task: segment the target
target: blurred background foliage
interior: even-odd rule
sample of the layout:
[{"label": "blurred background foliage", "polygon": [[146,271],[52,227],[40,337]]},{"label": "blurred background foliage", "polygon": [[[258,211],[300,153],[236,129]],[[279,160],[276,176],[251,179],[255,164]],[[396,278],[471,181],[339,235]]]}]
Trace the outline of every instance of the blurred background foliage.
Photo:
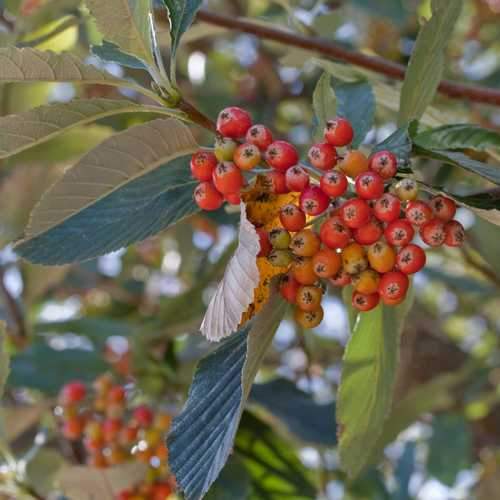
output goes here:
[{"label": "blurred background foliage", "polygon": [[[425,500],[471,499],[490,500],[500,496],[500,230],[462,208],[458,216],[468,230],[470,243],[464,250],[439,249],[429,252],[429,266],[415,277],[415,304],[404,329],[394,411],[384,432],[382,465],[353,483],[340,471],[334,429],[335,398],[344,347],[349,334],[349,313],[336,291],[329,291],[324,323],[314,331],[303,332],[289,319],[283,320],[260,373],[236,441],[235,455],[208,496],[213,499],[282,499],[289,498]],[[222,212],[212,216],[196,215],[155,238],[86,263],[61,267],[41,267],[18,260],[9,243],[20,237],[34,205],[46,189],[83,154],[114,132],[148,119],[143,115],[128,114],[71,130],[61,137],[0,163],[0,315],[7,323],[7,347],[12,359],[2,413],[0,488],[8,498],[32,498],[33,489],[57,499],[57,483],[53,480],[62,465],[75,462],[58,441],[51,410],[56,393],[65,382],[77,378],[89,381],[110,368],[136,388],[137,397],[156,401],[174,414],[183,405],[196,362],[212,348],[196,333],[211,294],[235,246],[237,214]],[[226,105],[239,105],[249,110],[254,118],[305,149],[313,137],[312,95],[321,70],[310,53],[197,21],[184,38],[179,54],[178,82],[185,96],[212,118]],[[429,13],[429,0],[209,0],[206,8],[232,16],[252,17],[257,22],[336,41],[346,47],[406,64],[422,17]],[[144,72],[105,62],[90,54],[89,47],[101,41],[91,18],[78,0],[0,0],[0,45],[34,46],[46,50],[75,52],[92,64],[147,84]],[[500,88],[500,16],[493,1],[468,0],[449,49],[445,77]],[[76,97],[126,97],[145,103],[144,97],[110,87],[61,84],[5,84],[0,89],[0,115],[7,115],[47,103],[67,101]],[[401,85],[357,67],[335,65],[339,77],[362,74],[375,86],[377,98],[376,125],[367,136],[366,145],[375,144],[397,129],[392,95]],[[432,125],[468,121],[500,131],[500,109],[439,96],[427,115]],[[422,180],[460,195],[489,187],[481,178],[430,161],[419,170]],[[169,49],[168,22],[164,11],[158,13],[161,43],[167,58]],[[193,129],[200,144],[210,144],[201,129]]]}]

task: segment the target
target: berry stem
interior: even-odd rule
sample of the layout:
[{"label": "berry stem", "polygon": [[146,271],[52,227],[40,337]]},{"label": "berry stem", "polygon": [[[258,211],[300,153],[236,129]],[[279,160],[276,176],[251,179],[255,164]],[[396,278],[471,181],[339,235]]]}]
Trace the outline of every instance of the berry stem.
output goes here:
[{"label": "berry stem", "polygon": [[181,97],[176,107],[180,110],[184,112],[189,119],[194,123],[206,129],[211,132],[216,133],[216,126],[214,122],[191,104],[183,98]]}]

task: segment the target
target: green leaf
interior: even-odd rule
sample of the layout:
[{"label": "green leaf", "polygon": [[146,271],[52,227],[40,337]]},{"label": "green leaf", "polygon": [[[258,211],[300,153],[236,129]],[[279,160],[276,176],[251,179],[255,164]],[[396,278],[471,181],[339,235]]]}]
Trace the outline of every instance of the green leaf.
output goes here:
[{"label": "green leaf", "polygon": [[21,353],[11,358],[11,371],[7,382],[9,387],[37,389],[51,395],[55,395],[64,384],[72,380],[79,379],[89,383],[97,376],[106,370],[107,366],[98,352],[79,349],[73,349],[55,350],[42,341],[37,341]]},{"label": "green leaf", "polygon": [[264,355],[284,314],[285,305],[276,292],[260,313],[252,321],[222,344],[217,350],[201,361],[196,371],[185,407],[181,413],[174,421],[168,440],[170,455],[170,467],[175,476],[180,489],[184,492],[186,500],[198,500],[202,498],[219,475],[231,451],[239,422],[254,379]]},{"label": "green leaf", "polygon": [[250,413],[246,411],[242,418],[240,427],[235,442],[235,450],[238,457],[242,459],[252,479],[252,493],[247,500],[309,500],[316,497],[317,489],[313,483],[309,473],[300,461],[288,442],[280,437],[274,430]]},{"label": "green leaf", "polygon": [[0,321],[0,399],[3,395],[5,386],[9,373],[10,368],[9,365],[9,356],[5,349],[6,337],[6,325],[4,321]]},{"label": "green leaf", "polygon": [[500,134],[495,131],[471,124],[459,124],[455,125],[450,125],[437,128],[418,134],[414,139],[415,144],[420,147],[433,150],[449,150],[464,149],[485,150],[491,147],[500,148]]},{"label": "green leaf", "polygon": [[92,53],[104,61],[109,62],[113,62],[132,69],[147,70],[147,66],[139,59],[120,50],[118,46],[108,41],[104,40],[102,45],[93,45],[91,48]]},{"label": "green leaf", "polygon": [[400,337],[404,321],[412,302],[412,297],[408,296],[404,303],[396,307],[379,306],[370,312],[359,315],[350,340],[346,348],[343,363],[343,369],[337,403],[337,420],[340,434],[339,449],[342,467],[352,477],[356,477],[367,466],[370,453],[373,449],[382,430],[384,422],[391,409],[392,396],[399,356]]},{"label": "green leaf", "polygon": [[157,120],[131,128],[110,138],[89,153],[46,193],[33,212],[23,240],[16,245],[16,251],[22,256],[36,263],[47,264],[61,264],[89,259],[120,248],[153,235],[198,210],[193,200],[192,192],[196,183],[190,177],[187,154],[196,150],[197,146],[187,127],[174,120]]},{"label": "green leaf", "polygon": [[146,113],[163,114],[169,116],[177,116],[176,112],[159,106],[141,105],[128,101],[96,98],[88,100],[75,100],[68,103],[45,105],[23,113],[0,118],[0,158],[5,158],[55,138],[72,129],[95,121],[124,113]]},{"label": "green leaf", "polygon": [[352,145],[355,148],[361,144],[369,131],[373,126],[375,110],[375,100],[370,83],[366,81],[344,82],[334,79],[334,89],[337,102],[337,115],[348,119],[351,123],[355,133]]},{"label": "green leaf", "polygon": [[404,125],[415,119],[421,118],[427,108],[431,103],[435,95],[442,77],[445,64],[445,51],[461,12],[464,0],[432,0],[432,17],[423,26],[420,31],[411,56],[404,83],[401,92],[400,108],[398,121],[400,125]]},{"label": "green leaf", "polygon": [[335,430],[331,420],[335,415],[335,407],[334,403],[326,404],[320,404],[314,401],[310,395],[298,389],[294,383],[286,379],[278,378],[264,384],[254,384],[249,400],[262,406],[285,425],[289,431],[304,441],[316,444],[320,446],[333,446],[337,443]]},{"label": "green leaf", "polygon": [[313,108],[315,116],[315,123],[314,138],[318,141],[322,140],[324,132],[324,128],[327,121],[335,116],[336,112],[336,98],[331,85],[331,76],[327,72],[323,72],[316,85],[313,95]]},{"label": "green leaf", "polygon": [[105,39],[119,47],[121,51],[133,55],[152,67],[155,65],[153,53],[150,26],[151,0],[143,0],[139,1],[133,0],[85,0],[91,14],[95,17],[97,26]]},{"label": "green leaf", "polygon": [[247,500],[251,490],[251,482],[250,477],[245,467],[240,459],[236,456],[231,458],[223,469],[219,477],[212,486],[204,498],[207,500]]},{"label": "green leaf", "polygon": [[203,3],[202,0],[162,0],[168,9],[170,20],[170,31],[172,44],[171,45],[172,58],[175,60],[176,52],[182,36],[188,29],[192,23],[197,12]]},{"label": "green leaf", "polygon": [[432,436],[429,442],[429,453],[427,465],[427,470],[429,474],[433,476],[441,482],[451,487],[455,482],[457,474],[461,471],[471,467],[472,438],[470,430],[463,415],[448,415],[444,414],[434,416],[432,424],[433,432]]},{"label": "green leaf", "polygon": [[412,150],[412,142],[408,132],[408,127],[403,127],[398,129],[383,141],[374,147],[373,153],[384,150],[389,150],[397,156],[399,160],[404,162],[408,161],[410,155]]},{"label": "green leaf", "polygon": [[26,475],[30,484],[34,485],[38,494],[48,495],[53,491],[55,478],[64,464],[64,458],[58,451],[44,447],[37,450],[35,454],[29,460],[26,465]]},{"label": "green leaf", "polygon": [[472,159],[463,153],[451,151],[431,150],[418,147],[414,149],[418,155],[442,161],[443,162],[463,169],[467,171],[478,175],[500,186],[500,167],[493,165],[491,165]]}]

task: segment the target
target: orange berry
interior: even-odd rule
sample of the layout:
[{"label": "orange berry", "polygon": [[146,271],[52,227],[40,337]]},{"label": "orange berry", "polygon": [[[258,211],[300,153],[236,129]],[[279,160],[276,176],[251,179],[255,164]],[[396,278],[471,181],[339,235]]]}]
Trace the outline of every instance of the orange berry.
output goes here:
[{"label": "orange berry", "polygon": [[357,243],[351,243],[342,250],[342,262],[343,268],[347,273],[352,274],[357,274],[363,271],[368,267],[368,263],[365,252],[364,247]]},{"label": "orange berry", "polygon": [[162,431],[166,431],[170,429],[172,422],[172,417],[170,414],[166,413],[160,413],[156,415],[154,422],[154,427]]},{"label": "orange berry", "polygon": [[321,243],[319,236],[313,231],[309,229],[304,229],[298,233],[292,238],[291,242],[290,247],[295,255],[302,257],[311,257],[319,251]]},{"label": "orange berry", "polygon": [[281,278],[280,287],[280,292],[283,298],[288,302],[294,304],[296,301],[297,292],[300,287],[300,283],[295,279],[291,273],[288,273]]},{"label": "orange berry", "polygon": [[320,324],[323,318],[324,314],[323,308],[320,305],[316,310],[310,311],[305,311],[296,306],[294,316],[296,322],[301,326],[306,329],[314,328]]},{"label": "orange berry", "polygon": [[297,292],[296,303],[301,310],[310,312],[316,310],[321,304],[323,294],[322,290],[318,287],[314,286],[301,286]]},{"label": "orange berry", "polygon": [[358,291],[354,291],[352,297],[352,306],[362,312],[366,312],[371,310],[375,308],[379,304],[380,298],[379,293],[364,294]]},{"label": "orange berry", "polygon": [[98,451],[96,452],[88,455],[87,459],[86,460],[86,464],[92,467],[99,468],[106,468],[108,464],[106,459],[102,451]]},{"label": "orange berry", "polygon": [[339,165],[343,172],[348,176],[354,179],[360,174],[369,170],[369,161],[367,157],[361,151],[357,150],[353,150],[345,153],[343,160],[341,161]]},{"label": "orange berry", "polygon": [[84,430],[84,421],[81,417],[75,416],[76,417],[71,417],[64,422],[62,430],[62,433],[65,438],[69,440],[77,440],[81,438]]},{"label": "orange berry", "polygon": [[314,271],[317,276],[321,278],[330,278],[336,274],[340,269],[342,265],[342,259],[339,253],[335,251],[328,248],[324,248],[316,253],[313,257],[313,261]]},{"label": "orange berry", "polygon": [[368,260],[371,267],[373,269],[379,273],[385,273],[390,271],[395,267],[397,255],[394,248],[383,241],[379,241],[368,247]]},{"label": "orange berry", "polygon": [[314,267],[312,258],[306,257],[300,257],[293,263],[291,269],[292,275],[296,281],[302,285],[313,285],[318,279],[314,271]]},{"label": "orange berry", "polygon": [[380,280],[380,276],[375,270],[371,269],[367,269],[354,277],[353,275],[352,282],[355,290],[363,294],[368,295],[372,294],[378,291],[378,288]]}]

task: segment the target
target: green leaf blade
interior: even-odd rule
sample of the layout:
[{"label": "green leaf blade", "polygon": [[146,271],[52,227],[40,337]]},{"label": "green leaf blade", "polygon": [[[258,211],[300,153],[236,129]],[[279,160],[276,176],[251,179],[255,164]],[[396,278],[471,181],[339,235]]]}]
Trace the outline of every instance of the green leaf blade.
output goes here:
[{"label": "green leaf blade", "polygon": [[369,455],[375,446],[391,407],[393,390],[399,356],[399,342],[403,324],[412,298],[408,297],[404,303],[396,307],[379,306],[368,313],[360,314],[345,352],[337,405],[337,420],[340,432],[339,447],[342,466],[351,477],[357,477],[368,464]]},{"label": "green leaf blade", "polygon": [[462,10],[463,0],[432,0],[432,17],[420,30],[410,61],[401,93],[399,117],[398,121],[400,126],[407,124],[414,119],[420,119],[436,94],[442,76],[445,63],[445,50]]},{"label": "green leaf blade", "polygon": [[181,414],[175,419],[168,440],[168,445],[170,452],[170,467],[187,500],[198,500],[202,498],[219,475],[231,451],[239,422],[254,379],[263,357],[269,346],[284,313],[285,305],[276,293],[257,317],[250,323],[223,343],[220,348],[203,360],[199,365],[192,383],[187,402]]},{"label": "green leaf blade", "polygon": [[316,141],[320,141],[323,139],[324,129],[327,121],[335,116],[336,112],[336,98],[331,85],[331,76],[326,72],[324,72],[317,82],[313,95],[313,108],[315,116],[315,124],[314,137]]}]

